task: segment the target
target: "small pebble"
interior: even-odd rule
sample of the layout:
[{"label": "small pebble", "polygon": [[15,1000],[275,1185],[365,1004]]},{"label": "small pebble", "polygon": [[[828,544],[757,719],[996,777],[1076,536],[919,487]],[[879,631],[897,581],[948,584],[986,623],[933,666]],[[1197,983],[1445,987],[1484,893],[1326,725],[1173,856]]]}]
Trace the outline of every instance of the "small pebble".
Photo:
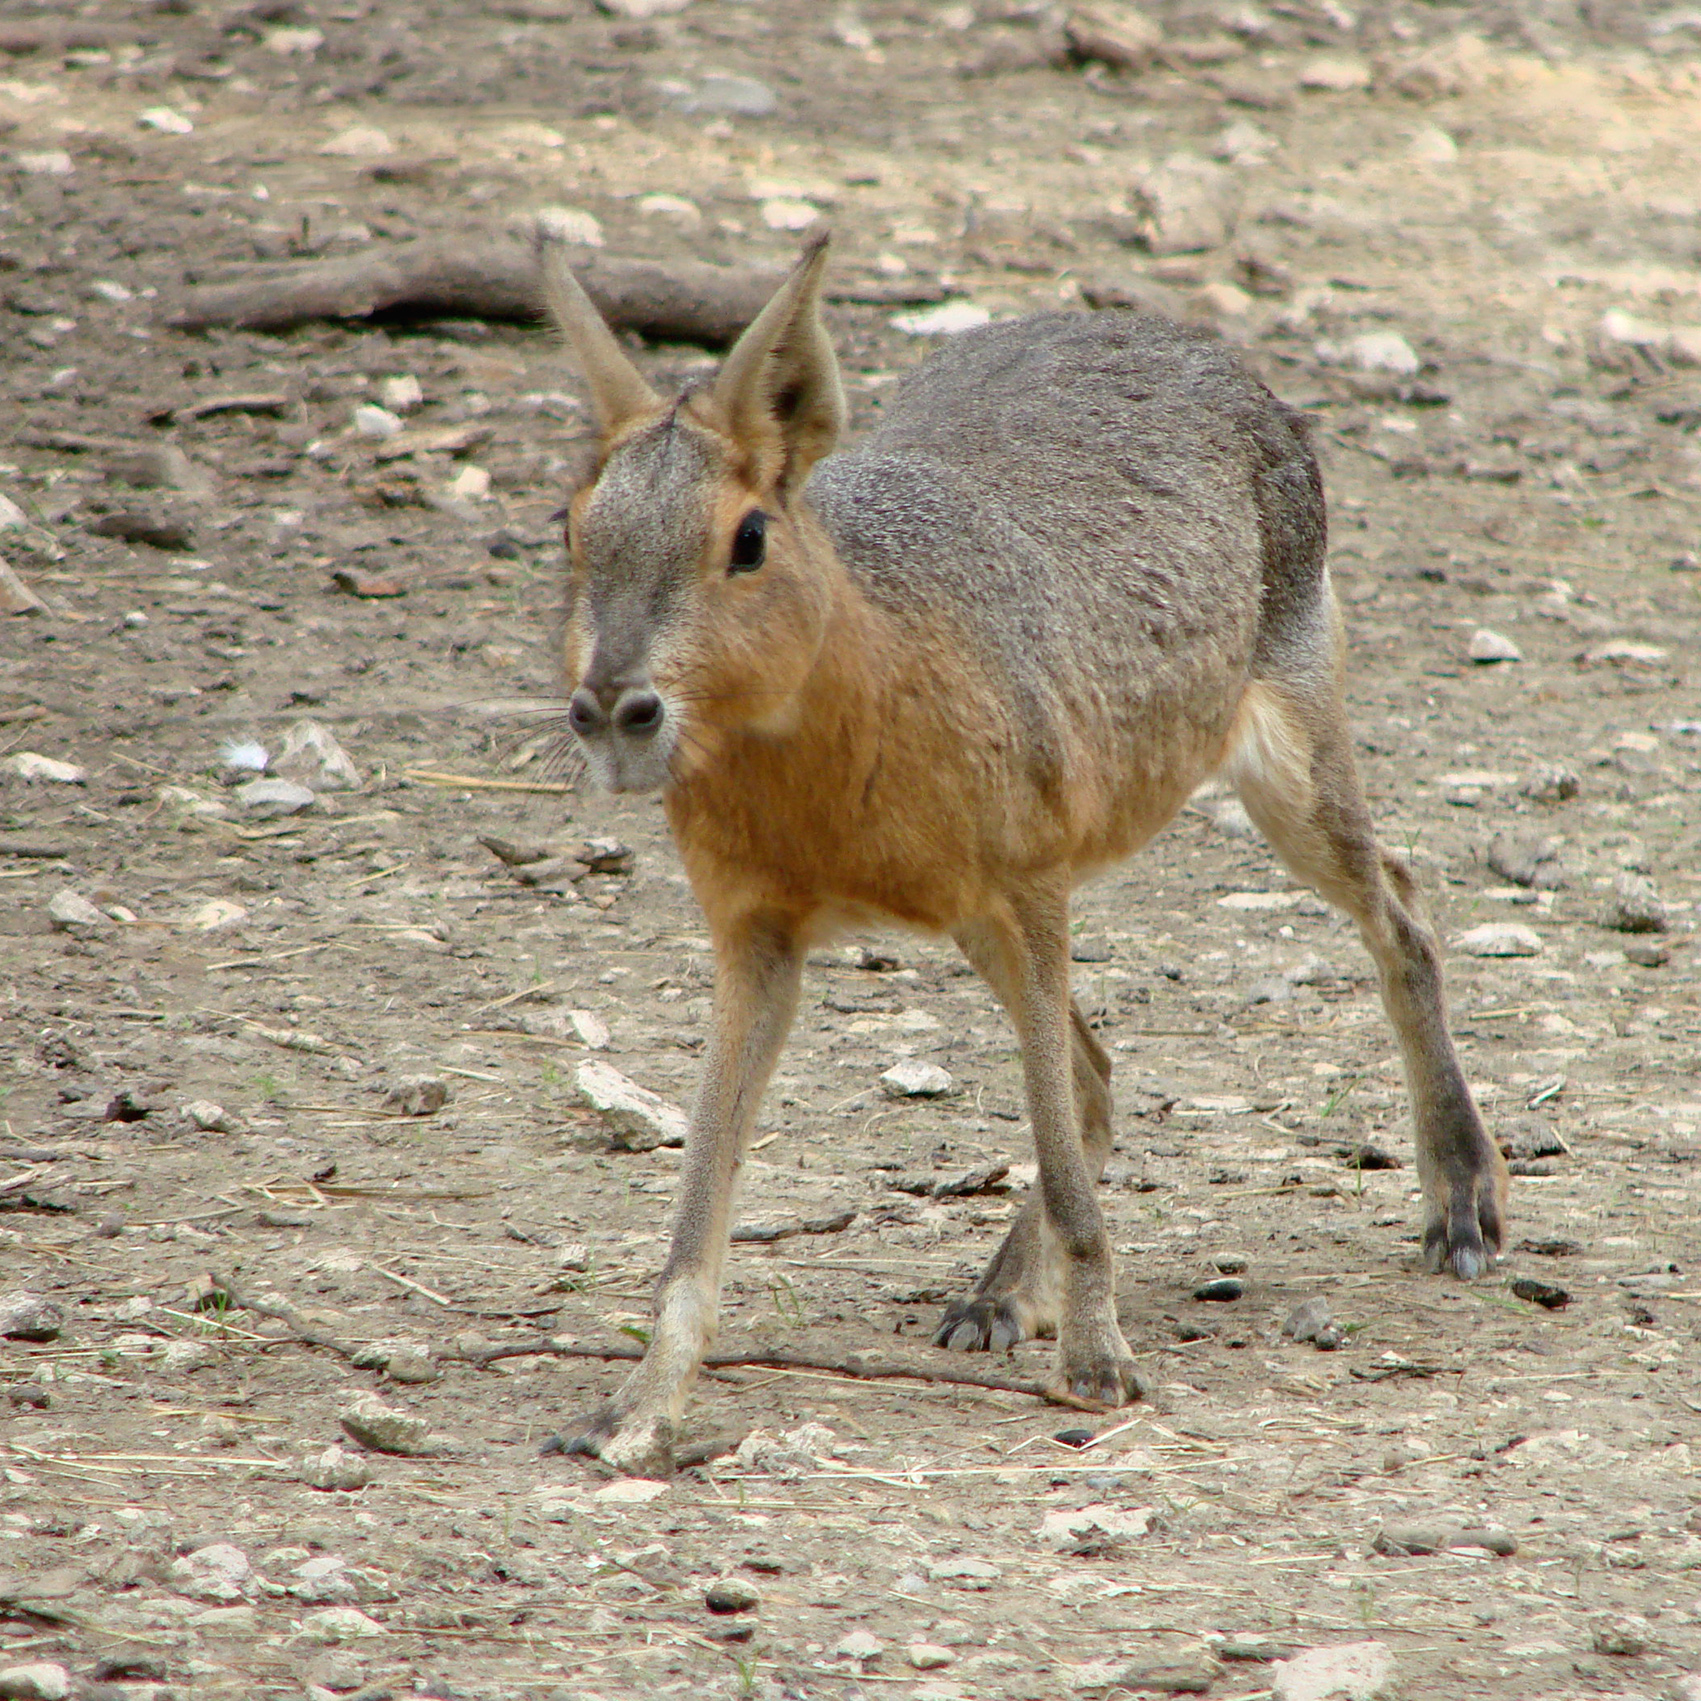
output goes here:
[{"label": "small pebble", "polygon": [[1528,927],[1513,923],[1488,923],[1469,930],[1454,939],[1454,947],[1468,955],[1483,958],[1535,956],[1542,952],[1541,937]]},{"label": "small pebble", "polygon": [[9,1701],[65,1701],[72,1691],[67,1668],[54,1662],[35,1662],[0,1669],[0,1696]]},{"label": "small pebble", "polygon": [[38,1343],[51,1341],[58,1338],[64,1326],[64,1310],[59,1304],[38,1293],[28,1290],[16,1290],[0,1297],[0,1338]]},{"label": "small pebble", "polygon": [[949,1094],[954,1083],[948,1071],[935,1064],[916,1061],[905,1061],[884,1072],[880,1078],[882,1089],[886,1096],[894,1098],[931,1098]]},{"label": "small pebble", "polygon": [[1510,639],[1485,627],[1476,629],[1469,640],[1467,653],[1470,660],[1480,665],[1515,662],[1524,660],[1521,649]]},{"label": "small pebble", "polygon": [[839,1640],[829,1652],[832,1658],[866,1662],[878,1659],[885,1651],[885,1645],[876,1637],[866,1630],[859,1629],[850,1632]]},{"label": "small pebble", "polygon": [[1315,1296],[1304,1301],[1294,1308],[1282,1324],[1282,1334],[1298,1343],[1314,1341],[1321,1330],[1333,1323],[1328,1300],[1320,1296]]},{"label": "small pebble", "polygon": [[1204,1282],[1194,1290],[1192,1297],[1199,1301],[1222,1303],[1237,1301],[1244,1295],[1244,1284],[1240,1279],[1232,1277],[1222,1277]]},{"label": "small pebble", "polygon": [[1656,940],[1647,938],[1631,938],[1622,946],[1622,955],[1630,962],[1649,969],[1664,967],[1669,963],[1671,954],[1668,946]]},{"label": "small pebble", "polygon": [[1570,1302],[1571,1294],[1562,1287],[1527,1277],[1518,1277],[1511,1282],[1511,1291],[1518,1298],[1550,1310],[1562,1308]]},{"label": "small pebble", "polygon": [[1250,1265],[1246,1254],[1236,1253],[1222,1253],[1213,1256],[1211,1260],[1212,1265],[1221,1275],[1237,1275],[1244,1274]]},{"label": "small pebble", "polygon": [[428,1435],[429,1427],[424,1419],[388,1406],[375,1394],[367,1393],[360,1396],[340,1414],[339,1421],[346,1434],[362,1445],[381,1452],[405,1456],[418,1456],[431,1450]]},{"label": "small pebble", "polygon": [[1651,882],[1644,876],[1626,871],[1616,875],[1612,896],[1600,916],[1601,926],[1630,934],[1664,932],[1669,924],[1667,907],[1657,894]]},{"label": "small pebble", "polygon": [[47,906],[48,917],[55,930],[71,934],[75,938],[84,938],[109,930],[113,924],[110,918],[82,895],[69,888],[65,888],[54,894]]},{"label": "small pebble", "polygon": [[1559,763],[1543,762],[1532,768],[1519,787],[1521,794],[1534,801],[1549,803],[1568,801],[1578,795],[1580,788],[1580,778],[1574,770]]},{"label": "small pebble", "polygon": [[926,1642],[915,1642],[906,1649],[906,1658],[913,1669],[921,1671],[939,1669],[954,1663],[956,1656],[952,1650],[938,1644]]},{"label": "small pebble", "polygon": [[417,1117],[432,1115],[442,1109],[449,1100],[447,1083],[439,1077],[427,1074],[416,1074],[401,1077],[387,1090],[384,1101],[385,1108],[402,1115]]},{"label": "small pebble", "polygon": [[229,1113],[224,1107],[211,1100],[192,1100],[183,1105],[183,1113],[195,1129],[206,1132],[231,1133],[235,1131],[235,1125]]},{"label": "small pebble", "polygon": [[384,440],[400,434],[405,428],[404,420],[388,409],[371,403],[361,403],[353,409],[351,417],[352,427],[358,435],[377,440]]},{"label": "small pebble", "polygon": [[747,1582],[735,1578],[718,1581],[705,1591],[704,1600],[708,1611],[718,1615],[729,1615],[755,1610],[760,1604],[759,1592]]},{"label": "small pebble", "polygon": [[1070,1428],[1056,1433],[1053,1438],[1058,1443],[1073,1448],[1083,1448],[1094,1440],[1096,1432],[1085,1428]]}]

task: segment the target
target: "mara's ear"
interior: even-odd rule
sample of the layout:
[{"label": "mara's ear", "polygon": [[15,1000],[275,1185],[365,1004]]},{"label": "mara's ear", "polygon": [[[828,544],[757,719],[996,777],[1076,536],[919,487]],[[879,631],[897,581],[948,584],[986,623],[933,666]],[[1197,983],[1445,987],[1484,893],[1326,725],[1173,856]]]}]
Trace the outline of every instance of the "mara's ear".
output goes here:
[{"label": "mara's ear", "polygon": [[629,359],[566,262],[563,244],[538,228],[535,237],[535,248],[549,312],[573,350],[589,387],[594,415],[603,438],[611,437],[634,416],[658,406],[661,401]]},{"label": "mara's ear", "polygon": [[811,241],[788,279],[734,346],[714,384],[713,398],[728,419],[736,442],[756,455],[766,471],[777,462],[776,481],[783,487],[797,487],[815,461],[831,450],[844,425],[846,411],[835,353],[820,314],[820,291],[830,236],[824,232]]}]

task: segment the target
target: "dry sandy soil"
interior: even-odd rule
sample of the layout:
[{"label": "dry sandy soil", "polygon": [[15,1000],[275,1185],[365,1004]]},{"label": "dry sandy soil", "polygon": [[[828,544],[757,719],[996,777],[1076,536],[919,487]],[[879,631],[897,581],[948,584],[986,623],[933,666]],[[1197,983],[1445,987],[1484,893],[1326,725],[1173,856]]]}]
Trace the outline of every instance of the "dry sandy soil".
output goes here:
[{"label": "dry sandy soil", "polygon": [[[90,1694],[1013,1698],[1193,1688],[1226,1698],[1299,1693],[1299,1650],[1375,1642],[1392,1662],[1379,1694],[1689,1698],[1701,1691],[1701,1083],[1697,1083],[1701,572],[1701,226],[1701,31],[1695,11],[1630,4],[1161,5],[1164,52],[1141,71],[1049,58],[1046,14],[1033,5],[707,1],[640,23],[570,0],[12,4],[2,26],[77,25],[45,49],[0,55],[0,323],[5,341],[0,550],[48,607],[0,620],[0,1292],[33,1291],[63,1314],[0,1354],[0,1667],[46,1662]],[[1387,840],[1412,856],[1442,934],[1516,923],[1533,955],[1449,958],[1466,1065],[1516,1167],[1508,1257],[1473,1287],[1418,1273],[1412,1145],[1392,1046],[1357,939],[1208,797],[1079,905],[1078,988],[1119,1068],[1118,1146],[1106,1184],[1125,1328],[1154,1384],[1150,1404],[1089,1420],[1015,1392],[792,1368],[731,1368],[703,1379],[689,1438],[763,1439],[639,1490],[538,1444],[614,1386],[619,1365],[547,1353],[468,1364],[486,1346],[628,1346],[662,1257],[676,1152],[618,1152],[573,1087],[588,1050],[674,1102],[687,1102],[707,1022],[708,944],[655,807],[581,789],[551,723],[560,485],[584,421],[575,378],[537,327],[433,321],[183,334],[164,318],[187,286],[436,233],[496,234],[542,204],[590,214],[609,254],[779,263],[814,208],[837,227],[833,321],[859,425],[930,344],[891,321],[931,297],[1006,313],[1127,296],[1219,322],[1279,393],[1314,416],[1327,471],[1361,761]],[[986,992],[937,942],[869,937],[820,954],[750,1162],[745,1222],[783,1228],[854,1210],[850,1226],[736,1247],[721,1347],[1039,1377],[1047,1345],[996,1364],[935,1350],[930,1325],[1003,1233],[1028,1155],[1012,1040]],[[223,751],[311,720],[335,733],[361,781],[280,818],[243,806]],[[300,1477],[371,1391],[433,1433],[420,1454],[367,1454],[368,1487],[319,1491]],[[1220,163],[1233,230],[1182,253],[1150,221],[1151,170],[1178,154]],[[617,838],[631,865],[527,888],[478,836],[555,849]],[[944,1064],[957,1090],[926,1103],[884,1098],[878,1077],[904,1057]],[[1282,1337],[1283,1319],[1320,1296],[1346,1335],[1332,1354]],[[1411,1525],[1500,1533],[1430,1554],[1380,1551]],[[1640,876],[1663,904],[1663,933],[1605,925]],[[386,1094],[420,1072],[451,1089],[435,1115],[403,1115]],[[659,384],[691,374],[705,350],[651,344],[638,357]],[[362,437],[353,410],[388,399],[406,434]],[[1479,627],[1512,641],[1522,660],[1472,662]],[[24,753],[75,765],[78,783],[19,773]],[[746,1611],[706,1610],[717,1581],[755,1591]],[[1007,1163],[1011,1174],[964,1195],[937,1187]],[[49,903],[68,890],[99,912],[56,924]],[[1242,1298],[1193,1297],[1227,1268]]]}]

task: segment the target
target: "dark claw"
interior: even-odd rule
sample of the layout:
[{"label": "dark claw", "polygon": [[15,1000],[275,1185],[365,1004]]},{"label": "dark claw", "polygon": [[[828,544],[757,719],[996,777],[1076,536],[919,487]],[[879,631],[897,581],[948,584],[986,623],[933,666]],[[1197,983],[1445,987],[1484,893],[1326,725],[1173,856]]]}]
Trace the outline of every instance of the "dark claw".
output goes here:
[{"label": "dark claw", "polygon": [[954,1300],[948,1305],[934,1337],[934,1345],[956,1351],[1006,1351],[1026,1337],[1012,1308],[1004,1301],[976,1298]]}]

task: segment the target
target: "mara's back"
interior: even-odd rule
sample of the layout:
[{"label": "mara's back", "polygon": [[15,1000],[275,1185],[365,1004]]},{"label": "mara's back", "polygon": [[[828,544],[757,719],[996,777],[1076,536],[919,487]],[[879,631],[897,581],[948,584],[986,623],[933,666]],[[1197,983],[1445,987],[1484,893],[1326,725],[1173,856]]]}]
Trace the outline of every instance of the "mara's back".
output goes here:
[{"label": "mara's back", "polygon": [[1024,678],[1043,677],[1067,698],[1074,680],[1096,697],[1132,671],[1147,702],[1227,687],[1288,624],[1313,625],[1322,580],[1325,526],[1321,487],[1303,420],[1280,404],[1221,341],[1163,319],[1124,313],[1054,312],[959,336],[902,382],[873,435],[818,465],[806,491],[847,565],[875,601],[899,616],[924,610],[953,615],[973,640]]}]

